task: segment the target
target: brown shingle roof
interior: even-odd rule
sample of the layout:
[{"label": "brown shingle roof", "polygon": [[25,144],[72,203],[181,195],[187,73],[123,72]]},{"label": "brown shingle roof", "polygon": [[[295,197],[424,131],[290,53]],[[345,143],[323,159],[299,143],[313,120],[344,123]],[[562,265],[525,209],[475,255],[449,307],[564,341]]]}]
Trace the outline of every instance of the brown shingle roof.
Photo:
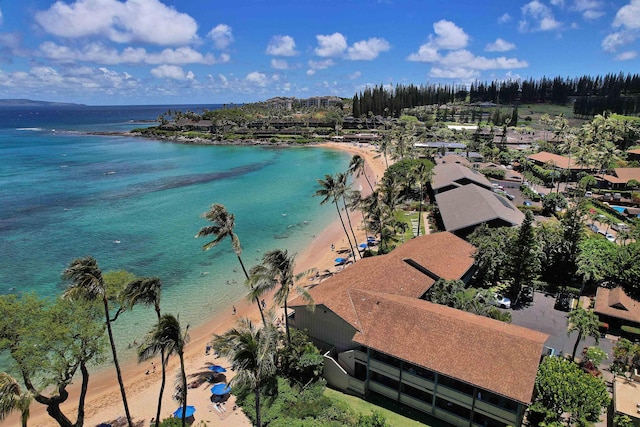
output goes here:
[{"label": "brown shingle roof", "polygon": [[435,197],[446,231],[455,231],[498,219],[512,225],[520,225],[524,219],[524,214],[516,208],[505,198],[491,191],[472,185],[468,185],[442,193],[436,194]]},{"label": "brown shingle roof", "polygon": [[431,186],[436,192],[441,189],[453,186],[456,187],[460,187],[469,181],[479,186],[486,188],[491,188],[492,186],[490,181],[482,174],[469,168],[456,163],[445,163],[436,165],[433,169],[433,174]]},{"label": "brown shingle roof", "polygon": [[577,164],[575,159],[543,151],[540,152],[529,156],[528,155],[528,159],[541,163],[549,163],[555,165],[555,167],[563,169],[591,169],[591,166]]},{"label": "brown shingle roof", "polygon": [[633,179],[640,182],[640,168],[614,168],[614,172],[617,177],[625,183]]},{"label": "brown shingle roof", "polygon": [[[360,289],[419,298],[432,286],[436,279],[412,266],[404,260],[410,259],[438,277],[451,280],[462,278],[473,266],[473,255],[475,248],[467,242],[448,232],[444,232],[417,237],[401,245],[388,254],[362,259],[322,283],[309,291],[316,305],[324,304],[335,313],[357,328],[357,321],[348,293],[350,289]],[[307,305],[299,299],[291,302],[292,307],[298,304]]]},{"label": "brown shingle roof", "polygon": [[621,286],[611,289],[600,287],[597,292],[594,310],[597,314],[601,314],[634,322],[640,323],[640,302],[633,299],[626,294]]},{"label": "brown shingle roof", "polygon": [[494,392],[526,404],[530,403],[542,349],[549,335],[414,298],[352,289],[349,295],[361,327],[352,340],[371,348]]}]

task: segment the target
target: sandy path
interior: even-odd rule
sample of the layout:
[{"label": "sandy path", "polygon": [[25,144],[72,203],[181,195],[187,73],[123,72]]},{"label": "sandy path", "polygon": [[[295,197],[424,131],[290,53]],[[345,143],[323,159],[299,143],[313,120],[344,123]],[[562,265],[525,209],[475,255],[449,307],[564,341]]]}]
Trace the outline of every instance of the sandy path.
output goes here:
[{"label": "sandy path", "polygon": [[[239,317],[247,317],[259,321],[260,317],[256,306],[242,300],[235,303],[237,314],[233,316],[231,308],[190,331],[190,341],[186,348],[185,363],[188,378],[195,373],[206,371],[207,364],[219,364],[228,368],[227,362],[205,354],[206,343],[217,333],[222,333],[229,329]],[[131,362],[122,366],[130,410],[135,422],[146,427],[156,412],[161,377],[160,370],[153,372],[151,362],[158,368],[161,362],[157,359],[141,364]],[[85,426],[92,426],[125,415],[114,369],[92,374],[85,409]],[[335,246],[336,251],[348,247],[341,222],[337,219],[320,233],[296,259],[296,269],[301,272],[315,267],[320,273],[326,270],[336,271],[334,259],[339,255],[331,249],[331,244]],[[207,421],[209,426],[223,425],[230,426],[251,426],[250,422],[239,409],[234,411],[234,396],[225,404],[226,412],[219,412],[209,401],[211,384],[204,383],[200,387],[188,390],[188,404],[196,407],[195,421]],[[385,169],[385,159],[368,144],[353,145],[342,143],[326,142],[318,147],[337,149],[360,155],[365,159],[367,176],[373,185],[383,176]],[[169,416],[179,405],[172,399],[173,383],[179,371],[179,359],[174,355],[169,363],[162,407],[163,418]],[[31,409],[30,427],[57,425],[47,414],[43,405],[34,402]],[[362,215],[358,212],[351,215],[359,244],[367,239],[361,225]],[[362,176],[354,186],[361,189],[363,196],[370,194],[370,187]],[[0,424],[4,426],[20,425],[15,413]],[[63,406],[63,412],[75,419],[76,408],[72,404]],[[71,395],[67,402],[77,402],[77,385],[70,388]],[[229,370],[225,375],[227,381],[232,378],[233,372]],[[271,294],[264,299],[271,305]]]}]

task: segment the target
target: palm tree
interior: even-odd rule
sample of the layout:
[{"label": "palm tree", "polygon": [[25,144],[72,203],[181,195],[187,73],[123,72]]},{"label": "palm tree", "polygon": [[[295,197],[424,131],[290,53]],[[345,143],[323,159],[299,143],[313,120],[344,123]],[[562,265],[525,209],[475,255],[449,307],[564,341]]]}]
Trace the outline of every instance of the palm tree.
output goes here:
[{"label": "palm tree", "polygon": [[120,367],[118,361],[116,347],[112,331],[107,288],[96,260],[92,257],[87,257],[74,259],[63,273],[63,277],[71,282],[62,296],[71,300],[77,299],[81,299],[89,301],[101,301],[104,308],[105,320],[113,358],[128,425],[132,427],[132,421],[129,409]]},{"label": "palm tree", "polygon": [[[164,373],[170,355],[177,354],[180,360],[182,387],[182,405],[183,413],[186,413],[187,399],[187,384],[185,367],[184,362],[184,350],[185,346],[188,341],[188,329],[183,333],[178,319],[170,314],[163,314],[158,321],[147,334],[143,342],[138,349],[138,356],[139,362],[146,361],[160,353],[166,356],[163,361],[163,380],[161,388],[161,397],[163,391],[165,382]],[[182,427],[186,426],[186,418],[182,417]],[[158,407],[158,414],[160,411],[160,401]],[[156,419],[159,420],[159,414]]]},{"label": "palm tree", "polygon": [[424,199],[424,190],[426,185],[429,181],[431,177],[431,172],[427,170],[426,164],[423,161],[414,168],[413,173],[415,181],[419,185],[420,189],[419,211],[418,222],[418,236],[420,236],[421,223],[422,215],[422,206]]},{"label": "palm tree", "polygon": [[236,373],[230,384],[236,386],[250,387],[254,392],[255,396],[256,426],[261,427],[260,395],[263,388],[273,387],[276,379],[276,356],[277,330],[271,325],[267,324],[263,328],[259,328],[248,319],[244,318],[238,322],[238,326],[222,334],[214,336],[213,345],[214,350],[230,361]]},{"label": "palm tree", "polygon": [[22,427],[26,427],[30,413],[29,409],[30,405],[33,400],[33,395],[28,391],[23,392],[17,381],[7,373],[1,371],[0,376],[0,420],[4,420],[8,414],[14,411],[21,411],[21,423]]},{"label": "palm tree", "polygon": [[357,154],[352,157],[350,162],[348,170],[350,174],[355,174],[356,177],[364,176],[372,192],[374,191],[373,187],[366,173],[366,163],[363,157]]},{"label": "palm tree", "polygon": [[[133,281],[127,284],[120,296],[124,305],[131,309],[138,303],[148,306],[153,306],[157,316],[158,322],[161,320],[160,301],[162,283],[160,279],[156,277],[145,277]],[[155,420],[160,420],[162,399],[166,382],[166,371],[165,354],[164,347],[160,349],[162,379],[159,394],[157,412]]]},{"label": "palm tree", "polygon": [[[350,206],[347,202],[347,199],[351,197],[351,193],[352,191],[348,182],[349,173],[336,173],[336,180],[340,183],[336,189],[336,190],[342,200],[347,219],[353,240],[353,245],[357,250],[357,238],[354,231],[350,217],[349,210]],[[354,258],[354,262],[356,261],[355,257],[355,253],[352,247],[352,254]],[[363,255],[358,251],[361,259]]]},{"label": "palm tree", "polygon": [[315,192],[314,196],[319,196],[324,198],[320,201],[321,206],[330,200],[335,206],[339,216],[341,223],[349,244],[352,253],[354,253],[354,248],[350,237],[341,214],[338,201],[341,196],[340,180],[335,178],[331,175],[327,174],[324,180],[320,179],[316,180],[320,184],[321,188]]},{"label": "palm tree", "polygon": [[[239,238],[234,232],[235,224],[235,218],[234,214],[230,214],[223,204],[212,204],[209,211],[202,214],[201,216],[214,224],[201,228],[195,237],[215,236],[215,239],[210,242],[203,245],[203,250],[209,250],[217,245],[226,238],[230,238],[232,247],[237,256],[239,262],[244,273],[246,280],[250,279],[241,257],[242,249]],[[262,308],[258,301],[258,307],[264,324],[264,314]]]},{"label": "palm tree", "polygon": [[299,286],[295,286],[295,281],[309,274],[310,270],[294,275],[295,255],[289,255],[287,250],[276,249],[265,253],[262,260],[262,264],[256,266],[252,268],[249,283],[253,285],[249,296],[257,300],[262,294],[271,290],[279,285],[278,289],[274,296],[274,301],[279,305],[283,305],[285,316],[285,327],[287,338],[287,342],[291,343],[288,314],[288,301],[291,289],[295,289],[297,293],[303,296],[307,301],[312,302],[313,300],[306,290]]},{"label": "palm tree", "polygon": [[579,343],[581,341],[587,336],[591,336],[595,338],[596,344],[598,344],[600,336],[599,329],[599,320],[597,315],[592,311],[585,310],[581,307],[571,311],[568,317],[569,325],[567,332],[569,334],[574,331],[579,332],[572,352],[572,360],[574,360]]}]

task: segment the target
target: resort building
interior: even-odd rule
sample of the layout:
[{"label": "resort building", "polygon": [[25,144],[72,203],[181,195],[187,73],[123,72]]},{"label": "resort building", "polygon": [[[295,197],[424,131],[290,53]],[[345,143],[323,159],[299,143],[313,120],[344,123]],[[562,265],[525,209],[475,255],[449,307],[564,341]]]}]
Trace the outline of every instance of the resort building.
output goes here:
[{"label": "resort building", "polygon": [[494,192],[492,183],[482,174],[461,164],[455,162],[451,163],[437,164],[433,169],[433,176],[430,188],[430,194],[438,206],[437,217],[441,226],[447,231],[453,232],[460,237],[466,237],[479,225],[485,223],[491,227],[514,226],[520,225],[524,219],[524,214],[520,211],[505,197]]},{"label": "resort building", "polygon": [[539,166],[546,167],[552,167],[559,170],[569,171],[569,179],[573,181],[577,180],[579,172],[587,172],[591,173],[597,171],[597,167],[593,166],[579,164],[575,158],[571,158],[556,154],[542,151],[535,154],[533,154],[527,157],[528,160]]},{"label": "resort building", "polygon": [[623,325],[640,328],[640,301],[636,301],[625,293],[623,288],[619,286],[612,289],[601,287],[598,288],[595,301],[594,311],[599,317],[601,321],[608,324],[609,328],[620,329]]},{"label": "resort building", "polygon": [[419,237],[403,244],[389,254],[363,259],[311,289],[315,310],[308,310],[305,303],[297,300],[292,303],[294,327],[305,330],[325,353],[324,376],[332,386],[358,395],[379,394],[460,427],[500,427],[521,425],[525,409],[531,402],[538,367],[547,335],[542,333],[429,302],[422,298],[438,278],[468,280],[472,275],[474,246],[450,233],[444,232]]},{"label": "resort building", "polygon": [[610,189],[617,190],[624,190],[628,188],[628,183],[634,181],[640,185],[640,168],[613,168],[613,175],[604,175],[603,178],[604,181]]}]

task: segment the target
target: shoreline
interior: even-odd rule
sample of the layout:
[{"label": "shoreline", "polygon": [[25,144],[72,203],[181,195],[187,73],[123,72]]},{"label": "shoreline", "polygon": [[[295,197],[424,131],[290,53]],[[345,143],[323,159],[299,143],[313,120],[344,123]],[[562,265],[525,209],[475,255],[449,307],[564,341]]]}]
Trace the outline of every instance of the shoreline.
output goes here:
[{"label": "shoreline", "polygon": [[[233,315],[231,306],[189,331],[190,340],[185,349],[185,364],[188,377],[196,372],[206,371],[207,364],[214,363],[228,367],[227,362],[205,354],[206,343],[216,334],[220,334],[231,328],[239,317],[247,317],[259,323],[260,319],[258,308],[243,298],[235,302],[237,313]],[[135,422],[142,422],[147,425],[151,417],[155,417],[161,372],[145,374],[151,368],[151,362],[159,366],[159,358],[141,364],[131,361],[121,362],[130,411]],[[125,415],[114,368],[111,366],[96,372],[91,372],[89,389],[85,406],[85,426],[93,426]],[[326,270],[336,270],[334,259],[337,254],[330,249],[332,244],[338,250],[348,245],[339,219],[335,218],[328,226],[317,235],[296,257],[296,273],[316,267],[319,272]],[[221,414],[209,403],[208,382],[189,391],[188,404],[196,406],[196,422],[207,421],[212,425],[250,426],[249,421],[240,410],[232,411],[236,399],[232,396],[227,405],[227,412]],[[309,144],[305,146],[339,150],[361,155],[365,160],[367,175],[372,183],[376,181],[384,174],[385,163],[375,147],[368,144],[351,145],[351,143],[324,142]],[[172,356],[167,367],[167,384],[164,395],[162,409],[163,417],[169,416],[178,405],[171,399],[173,379],[179,368],[178,357]],[[44,406],[34,401],[29,422],[31,426],[51,426],[53,421],[48,415]],[[76,382],[69,387],[70,397],[62,406],[63,412],[74,419],[79,386]],[[353,182],[361,186],[363,196],[370,194],[371,190],[363,176]],[[15,413],[3,420],[0,425],[16,425],[20,417]],[[356,226],[357,241],[364,241],[366,237],[364,230]],[[271,307],[273,292],[264,298]],[[278,144],[268,143],[267,145],[298,146],[298,144]],[[225,374],[228,382],[233,374],[230,370]],[[361,220],[355,219],[354,225],[360,224]],[[316,284],[310,280],[308,284]]]}]

